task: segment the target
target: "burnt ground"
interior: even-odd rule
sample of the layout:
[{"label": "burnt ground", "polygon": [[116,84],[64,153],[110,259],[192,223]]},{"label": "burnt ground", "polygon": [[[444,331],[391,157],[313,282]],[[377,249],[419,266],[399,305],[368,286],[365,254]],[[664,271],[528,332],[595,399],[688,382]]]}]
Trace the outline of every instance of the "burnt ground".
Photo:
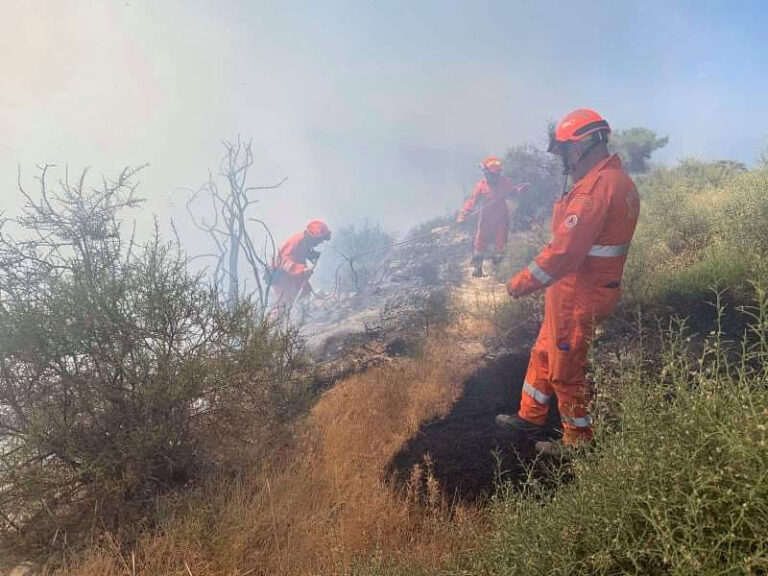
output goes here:
[{"label": "burnt ground", "polygon": [[[524,472],[522,463],[533,458],[533,443],[497,428],[494,421],[496,414],[517,412],[522,384],[528,361],[528,355],[505,353],[488,360],[466,381],[463,394],[446,417],[423,424],[415,436],[394,456],[388,468],[388,477],[403,487],[408,483],[413,467],[418,464],[423,468],[427,454],[432,462],[432,475],[439,483],[448,501],[456,499],[466,502],[479,502],[492,494],[499,478],[499,469],[503,480],[517,480]],[[556,407],[552,405],[547,426],[549,435],[555,436],[559,418]]]}]

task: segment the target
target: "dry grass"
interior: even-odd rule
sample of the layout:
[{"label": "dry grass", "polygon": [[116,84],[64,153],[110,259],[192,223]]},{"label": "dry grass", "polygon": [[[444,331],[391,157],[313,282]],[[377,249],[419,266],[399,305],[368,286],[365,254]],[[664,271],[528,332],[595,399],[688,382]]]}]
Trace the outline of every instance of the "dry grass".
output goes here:
[{"label": "dry grass", "polygon": [[321,399],[309,416],[297,452],[282,465],[241,485],[198,499],[159,532],[144,537],[132,554],[120,553],[117,545],[106,539],[85,558],[64,570],[68,574],[92,575],[119,574],[344,574],[354,570],[358,559],[378,557],[386,562],[393,558],[425,568],[438,566],[473,539],[469,536],[483,525],[480,512],[446,503],[429,472],[429,461],[413,473],[412,484],[403,491],[386,483],[383,472],[395,452],[429,419],[445,415],[462,392],[462,383],[476,364],[455,336],[444,335],[429,342],[421,358],[400,360],[340,382]]},{"label": "dry grass", "polygon": [[524,299],[513,301],[507,294],[506,286],[491,277],[475,279],[454,291],[454,308],[463,311],[456,327],[462,334],[471,334],[478,340],[488,337],[493,337],[503,342],[505,346],[527,345],[528,341],[535,337],[541,320],[542,312],[541,297]]}]

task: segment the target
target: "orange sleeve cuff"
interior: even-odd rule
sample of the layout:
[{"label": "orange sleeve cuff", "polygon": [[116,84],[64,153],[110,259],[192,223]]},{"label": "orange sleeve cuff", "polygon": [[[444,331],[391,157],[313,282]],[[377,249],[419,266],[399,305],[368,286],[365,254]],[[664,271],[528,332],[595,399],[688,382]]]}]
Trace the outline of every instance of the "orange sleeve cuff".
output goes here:
[{"label": "orange sleeve cuff", "polygon": [[525,268],[508,281],[507,286],[507,290],[511,297],[521,297],[546,287],[546,285],[533,276],[529,268]]},{"label": "orange sleeve cuff", "polygon": [[304,274],[308,270],[307,266],[293,261],[289,261],[284,264],[284,270],[288,273],[294,276],[300,276]]}]

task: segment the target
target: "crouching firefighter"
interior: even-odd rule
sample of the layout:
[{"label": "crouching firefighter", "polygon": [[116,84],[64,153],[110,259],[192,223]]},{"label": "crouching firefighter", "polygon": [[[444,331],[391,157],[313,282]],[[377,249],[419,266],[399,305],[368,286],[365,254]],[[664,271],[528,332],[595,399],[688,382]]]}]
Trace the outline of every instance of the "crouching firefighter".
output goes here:
[{"label": "crouching firefighter", "polygon": [[506,203],[506,199],[521,192],[528,184],[514,184],[502,174],[502,161],[497,157],[489,156],[479,165],[484,175],[476,184],[469,199],[464,204],[457,218],[457,222],[462,223],[479,205],[479,217],[474,245],[474,249],[472,261],[474,277],[483,277],[483,261],[490,243],[494,243],[494,250],[492,260],[495,265],[499,263],[508,238],[509,226],[509,211]]},{"label": "crouching firefighter", "polygon": [[331,231],[325,223],[319,220],[314,220],[309,222],[305,230],[290,237],[280,249],[278,258],[273,263],[271,271],[271,287],[275,298],[273,305],[275,309],[290,310],[296,300],[308,297],[312,292],[312,287],[309,280],[314,270],[308,266],[308,262],[315,264],[321,255],[315,248],[323,242],[331,239]]},{"label": "crouching firefighter", "polygon": [[[566,177],[570,176],[572,185],[554,206],[551,241],[527,267],[510,279],[507,285],[508,293],[515,299],[545,288],[544,320],[532,351],[522,390],[519,412],[515,415],[497,415],[496,422],[499,426],[526,434],[533,439],[540,438],[552,397],[557,399],[563,427],[562,444],[573,446],[591,441],[593,436],[592,421],[589,411],[590,389],[584,373],[588,350],[596,325],[610,314],[620,296],[623,270],[640,211],[640,199],[634,183],[622,168],[619,157],[608,153],[609,124],[597,113],[588,109],[578,109],[567,115],[556,127],[550,138],[549,152],[560,155]],[[557,450],[557,444],[539,442],[536,448],[544,452]]]}]

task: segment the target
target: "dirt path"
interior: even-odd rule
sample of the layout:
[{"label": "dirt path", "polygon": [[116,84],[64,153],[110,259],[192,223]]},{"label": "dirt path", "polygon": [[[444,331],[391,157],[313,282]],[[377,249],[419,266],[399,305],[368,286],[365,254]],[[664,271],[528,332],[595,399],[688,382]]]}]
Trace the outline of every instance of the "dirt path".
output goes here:
[{"label": "dirt path", "polygon": [[[446,416],[423,424],[415,435],[394,457],[389,466],[389,473],[399,485],[407,483],[414,465],[424,466],[426,454],[432,460],[432,476],[437,479],[447,498],[455,497],[465,502],[478,502],[492,493],[500,472],[504,479],[518,479],[523,472],[520,459],[526,460],[533,456],[531,442],[500,430],[495,426],[494,418],[497,413],[514,413],[518,409],[520,392],[528,360],[528,356],[507,353],[488,360],[466,381],[463,393]],[[548,426],[551,433],[559,420],[556,410],[551,410]]]}]

